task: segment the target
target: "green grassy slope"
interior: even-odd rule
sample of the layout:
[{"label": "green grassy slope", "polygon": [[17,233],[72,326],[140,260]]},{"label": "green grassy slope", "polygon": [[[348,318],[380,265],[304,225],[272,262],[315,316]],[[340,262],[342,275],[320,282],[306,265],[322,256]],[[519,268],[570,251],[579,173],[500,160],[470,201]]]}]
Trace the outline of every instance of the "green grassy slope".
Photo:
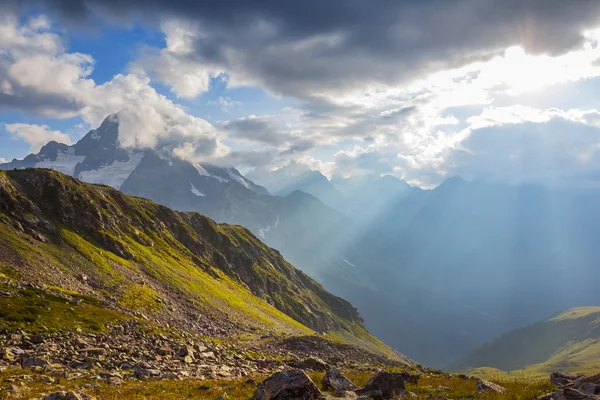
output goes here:
[{"label": "green grassy slope", "polygon": [[369,334],[356,310],[346,301],[328,293],[317,283],[285,261],[277,251],[266,246],[243,227],[217,224],[201,214],[177,212],[147,200],[128,196],[110,187],[86,184],[63,174],[48,170],[22,170],[18,171],[0,171],[0,272],[12,280],[41,284],[86,295],[138,317],[150,318],[161,323],[174,325],[208,335],[233,335],[243,338],[254,337],[269,332],[279,334],[321,334],[333,340],[351,343],[380,354],[396,358],[401,357]]},{"label": "green grassy slope", "polygon": [[512,371],[512,375],[545,375],[556,370],[565,372],[590,373],[597,373],[600,368],[600,307],[580,307],[565,311],[545,321],[533,324],[506,334],[495,340],[475,350],[453,368],[457,370],[468,370],[476,369],[476,372],[490,372],[489,367],[504,371]]}]

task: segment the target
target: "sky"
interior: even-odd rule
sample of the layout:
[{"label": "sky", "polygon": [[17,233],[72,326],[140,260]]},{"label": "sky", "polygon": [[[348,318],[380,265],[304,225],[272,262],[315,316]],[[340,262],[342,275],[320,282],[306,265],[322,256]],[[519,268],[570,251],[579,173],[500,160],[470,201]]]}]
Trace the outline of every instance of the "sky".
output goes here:
[{"label": "sky", "polygon": [[190,161],[234,166],[258,179],[280,168],[292,174],[310,168],[329,176],[394,175],[416,186],[431,187],[452,176],[506,181],[511,183],[534,182],[556,185],[597,185],[600,173],[600,3],[595,0],[446,0],[394,1],[328,0],[285,1],[281,0],[200,2],[188,0],[5,0],[0,6],[0,161],[23,157],[52,140],[71,145],[113,113],[119,116],[119,142],[124,149],[153,148]]}]

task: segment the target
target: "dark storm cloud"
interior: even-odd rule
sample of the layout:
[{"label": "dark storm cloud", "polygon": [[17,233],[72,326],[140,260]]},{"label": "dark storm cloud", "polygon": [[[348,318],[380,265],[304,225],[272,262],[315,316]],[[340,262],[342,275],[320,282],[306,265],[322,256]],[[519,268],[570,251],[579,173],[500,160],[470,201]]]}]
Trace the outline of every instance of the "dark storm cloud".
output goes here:
[{"label": "dark storm cloud", "polygon": [[274,120],[267,117],[257,117],[251,116],[235,120],[219,122],[219,127],[228,132],[233,137],[252,141],[256,141],[274,145],[279,145],[285,143],[289,136],[288,134],[279,130]]},{"label": "dark storm cloud", "polygon": [[[46,0],[34,1],[12,0],[18,6],[41,5],[46,11],[70,20],[92,20],[96,18],[135,19],[156,22],[163,18],[175,17],[195,21],[200,24],[203,34],[195,44],[195,53],[188,56],[196,61],[219,65],[234,73],[241,68],[245,77],[280,93],[305,97],[326,90],[341,90],[372,82],[381,83],[397,82],[428,70],[453,66],[490,55],[507,46],[521,44],[530,52],[561,53],[577,45],[582,41],[581,31],[599,23],[600,2],[596,0],[429,0],[409,1],[319,0],[209,1],[175,0]],[[231,50],[237,54],[231,59]]]},{"label": "dark storm cloud", "polygon": [[305,152],[314,148],[318,144],[314,140],[308,139],[300,139],[294,143],[287,149],[280,153],[281,156],[290,155],[297,153],[301,153]]}]

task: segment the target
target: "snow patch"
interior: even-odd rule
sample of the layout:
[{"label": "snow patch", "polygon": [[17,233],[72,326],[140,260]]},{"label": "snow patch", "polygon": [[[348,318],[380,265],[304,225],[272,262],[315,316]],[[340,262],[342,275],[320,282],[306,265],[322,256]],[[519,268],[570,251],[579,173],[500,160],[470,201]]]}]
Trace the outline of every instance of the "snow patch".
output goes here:
[{"label": "snow patch", "polygon": [[249,188],[249,186],[245,179],[239,175],[235,173],[232,169],[227,169],[227,172],[228,174],[231,178],[232,179],[238,182],[244,186],[244,187]]},{"label": "snow patch", "polygon": [[345,259],[342,259],[342,261],[343,261],[347,264],[354,268],[356,268],[356,266],[352,263],[349,261]]},{"label": "snow patch", "polygon": [[205,176],[211,176],[202,166],[201,164],[197,163],[193,163],[194,168],[197,170],[200,175]]},{"label": "snow patch", "polygon": [[221,177],[217,175],[211,175],[209,176],[217,180],[222,183],[226,183],[230,181],[229,180]]},{"label": "snow patch", "polygon": [[128,161],[115,161],[110,165],[104,166],[96,170],[82,171],[79,178],[87,182],[103,184],[119,189],[124,182],[140,163],[144,155],[143,151],[138,153],[130,154]]},{"label": "snow patch", "polygon": [[195,195],[200,197],[204,197],[205,195],[199,191],[197,189],[190,181],[191,188],[191,192]]},{"label": "snow patch", "polygon": [[85,156],[79,156],[75,155],[75,148],[70,148],[65,152],[58,152],[57,157],[55,161],[47,160],[35,163],[35,167],[40,168],[48,168],[73,176],[77,164],[85,159]]}]

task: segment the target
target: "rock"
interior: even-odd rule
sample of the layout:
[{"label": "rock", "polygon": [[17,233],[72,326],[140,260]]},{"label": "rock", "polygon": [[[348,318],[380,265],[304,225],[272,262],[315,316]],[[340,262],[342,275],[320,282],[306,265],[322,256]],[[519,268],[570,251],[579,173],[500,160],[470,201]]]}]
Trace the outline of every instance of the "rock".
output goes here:
[{"label": "rock", "polygon": [[358,398],[358,400],[384,400],[383,393],[379,390],[370,390],[372,391],[367,391],[361,394]]},{"label": "rock", "polygon": [[503,387],[494,383],[487,381],[483,380],[479,380],[476,388],[478,392],[482,392],[487,391],[499,393],[504,393],[508,390]]},{"label": "rock", "polygon": [[591,399],[596,396],[592,396],[582,393],[576,389],[570,388],[566,388],[562,390],[562,393],[565,399],[570,400],[587,400]]},{"label": "rock", "polygon": [[225,393],[223,393],[223,394],[215,398],[215,400],[225,400],[229,399],[228,395]]},{"label": "rock", "polygon": [[146,379],[157,379],[161,377],[162,375],[162,371],[158,369],[150,368],[138,367],[135,371],[134,375],[136,378],[141,380]]},{"label": "rock", "polygon": [[18,348],[4,348],[2,352],[2,358],[7,361],[12,362],[18,361],[17,360],[19,356],[19,355],[23,354],[23,350],[22,350]]},{"label": "rock", "polygon": [[88,347],[90,348],[84,348],[79,350],[80,353],[86,352],[89,355],[105,355],[106,353],[106,349],[102,348],[92,347]]},{"label": "rock", "polygon": [[194,356],[194,351],[193,347],[189,346],[185,346],[180,348],[177,350],[177,355],[180,357],[184,357],[188,356],[193,358]]},{"label": "rock", "polygon": [[34,344],[40,344],[44,342],[44,336],[40,334],[35,334],[37,335],[33,335],[30,339],[30,342]]},{"label": "rock", "polygon": [[258,384],[258,388],[254,394],[254,399],[259,400],[276,400],[299,399],[317,399],[322,393],[304,371],[296,369],[276,373]]},{"label": "rock", "polygon": [[24,368],[32,369],[37,368],[44,368],[49,367],[49,363],[45,360],[39,358],[31,357],[22,357],[21,362],[21,367]]},{"label": "rock", "polygon": [[83,397],[80,393],[73,392],[59,391],[48,395],[42,398],[44,399],[41,400],[83,400],[89,397]]},{"label": "rock", "polygon": [[215,359],[216,357],[214,353],[215,352],[209,351],[205,352],[200,353],[200,356],[203,358]]},{"label": "rock", "polygon": [[384,371],[380,371],[366,383],[364,387],[355,391],[357,394],[364,395],[370,392],[376,391],[380,391],[384,399],[391,398],[396,395],[403,395],[407,392],[404,385],[410,375],[406,373],[392,373]]},{"label": "rock", "polygon": [[328,370],[327,371],[322,380],[323,389],[328,390],[332,390],[337,394],[346,391],[353,391],[357,389],[357,386],[353,384],[350,380],[343,376],[338,369],[333,368]]},{"label": "rock", "polygon": [[316,357],[310,357],[300,362],[294,362],[290,363],[290,366],[301,369],[305,370],[320,371],[325,371],[329,369],[329,365],[322,360]]},{"label": "rock", "polygon": [[582,375],[571,375],[565,374],[558,372],[553,372],[550,377],[550,382],[555,385],[559,387],[565,386],[573,382],[582,377]]}]

